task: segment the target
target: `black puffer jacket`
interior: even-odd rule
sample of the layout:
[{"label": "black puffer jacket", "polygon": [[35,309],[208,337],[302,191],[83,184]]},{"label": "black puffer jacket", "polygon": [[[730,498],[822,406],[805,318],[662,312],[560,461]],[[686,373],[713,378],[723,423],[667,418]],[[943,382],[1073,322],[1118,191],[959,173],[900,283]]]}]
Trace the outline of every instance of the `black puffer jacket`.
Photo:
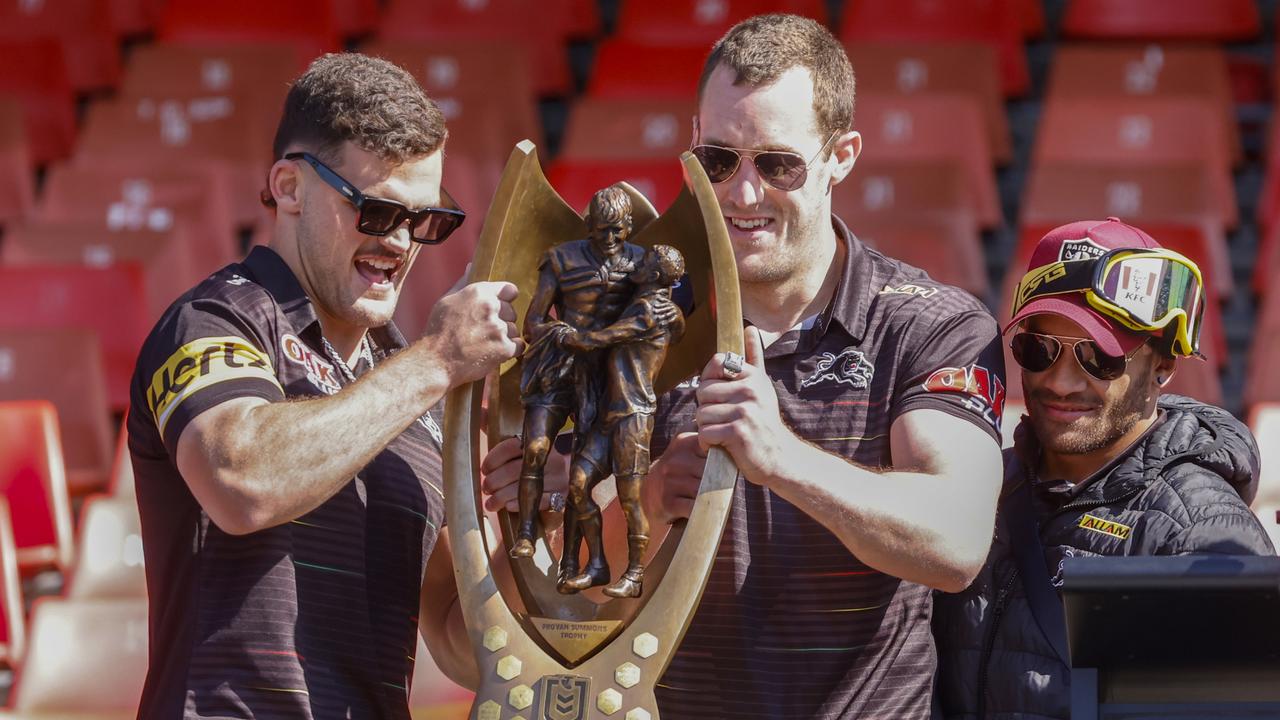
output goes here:
[{"label": "black puffer jacket", "polygon": [[[1076,497],[1066,502],[1039,491],[1032,491],[1047,563],[1053,582],[1060,585],[1063,558],[1089,555],[1276,554],[1265,531],[1248,506],[1256,491],[1260,458],[1249,430],[1224,410],[1181,397],[1167,395],[1158,402],[1164,417],[1124,455],[1087,480]],[[1028,458],[1039,457],[1030,425],[1024,421],[1015,434],[1015,448],[1005,454],[1006,470],[994,541],[986,564],[973,584],[961,593],[936,595],[934,629],[938,645],[937,715],[947,718],[1030,719],[1069,718],[1069,672],[1041,631],[1029,606],[1011,547],[1008,519],[1010,491],[1030,479]]]}]

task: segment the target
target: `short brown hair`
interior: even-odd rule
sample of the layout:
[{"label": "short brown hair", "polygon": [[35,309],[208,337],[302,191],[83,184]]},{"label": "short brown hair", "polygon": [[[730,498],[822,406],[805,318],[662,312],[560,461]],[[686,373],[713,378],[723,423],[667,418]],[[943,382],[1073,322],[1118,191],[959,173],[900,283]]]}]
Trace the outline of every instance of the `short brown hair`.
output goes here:
[{"label": "short brown hair", "polygon": [[825,138],[851,129],[854,109],[855,80],[852,67],[844,48],[826,28],[812,19],[790,14],[767,14],[750,18],[735,25],[714,45],[704,66],[699,85],[700,100],[712,73],[720,64],[735,72],[735,85],[747,84],[757,86],[772,83],[793,67],[807,68],[813,79],[815,112],[819,133]]},{"label": "short brown hair", "polygon": [[337,162],[341,146],[347,141],[383,159],[397,164],[432,153],[444,145],[447,133],[443,114],[407,71],[385,60],[356,53],[325,54],[315,60],[290,88],[273,144],[274,159],[280,159],[291,145],[300,145],[326,162]]},{"label": "short brown hair", "polygon": [[659,282],[665,285],[671,285],[681,278],[685,273],[685,262],[682,254],[674,247],[657,243],[648,250],[650,256],[659,271]]},{"label": "short brown hair", "polygon": [[597,191],[593,196],[588,206],[588,219],[592,226],[602,223],[625,222],[630,222],[633,209],[630,195],[619,185],[615,184]]}]

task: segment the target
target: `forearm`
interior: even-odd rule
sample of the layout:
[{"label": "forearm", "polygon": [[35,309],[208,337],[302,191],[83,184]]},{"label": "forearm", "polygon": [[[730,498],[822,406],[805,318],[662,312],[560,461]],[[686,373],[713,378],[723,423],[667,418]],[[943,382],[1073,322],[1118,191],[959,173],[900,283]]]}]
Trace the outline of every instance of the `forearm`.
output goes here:
[{"label": "forearm", "polygon": [[942,590],[955,592],[966,587],[986,557],[994,521],[991,499],[956,478],[917,472],[877,472],[854,464],[796,438],[794,446],[783,451],[788,461],[780,472],[762,480],[765,486],[825,526],[860,560],[880,572]]},{"label": "forearm", "polygon": [[334,396],[309,400],[258,404],[246,407],[236,415],[223,418],[196,433],[184,433],[180,446],[188,442],[208,459],[189,470],[210,474],[208,485],[222,491],[206,505],[227,532],[251,532],[290,521],[314,509],[338,491],[385,446],[440,399],[449,387],[444,372],[424,371],[422,359],[416,355],[424,350],[414,347],[389,360]]}]

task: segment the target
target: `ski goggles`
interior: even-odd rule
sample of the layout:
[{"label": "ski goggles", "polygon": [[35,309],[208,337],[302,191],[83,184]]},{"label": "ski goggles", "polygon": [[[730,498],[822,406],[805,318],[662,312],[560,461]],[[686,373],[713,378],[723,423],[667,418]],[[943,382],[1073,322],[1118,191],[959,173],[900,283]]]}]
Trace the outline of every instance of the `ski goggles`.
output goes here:
[{"label": "ski goggles", "polygon": [[1096,259],[1056,262],[1033,269],[1024,275],[1017,287],[1013,307],[1015,316],[1032,301],[1041,297],[1082,292],[1089,307],[1135,332],[1172,334],[1169,347],[1174,355],[1188,356],[1199,355],[1199,338],[1203,309],[1203,278],[1196,264],[1181,254],[1162,248],[1123,248],[1110,251]]}]

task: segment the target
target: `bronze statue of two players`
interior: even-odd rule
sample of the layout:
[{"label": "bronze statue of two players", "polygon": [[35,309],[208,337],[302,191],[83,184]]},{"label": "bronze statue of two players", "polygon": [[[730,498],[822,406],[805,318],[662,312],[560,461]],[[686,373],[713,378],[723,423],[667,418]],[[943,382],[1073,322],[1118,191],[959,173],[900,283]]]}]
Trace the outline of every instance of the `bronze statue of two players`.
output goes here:
[{"label": "bronze statue of two players", "polygon": [[[632,186],[620,182],[595,194],[584,216],[568,206],[545,180],[532,143],[524,141],[514,149],[485,220],[469,280],[506,280],[522,290],[514,305],[529,349],[487,381],[454,390],[446,401],[445,448],[446,507],[461,605],[482,677],[470,717],[476,720],[573,720],[658,718],[653,689],[683,636],[709,575],[730,504],[737,471],[726,452],[712,448],[689,520],[651,529],[641,502],[658,396],[697,374],[715,352],[742,353],[742,323],[734,259],[723,217],[705,172],[689,152],[681,156],[686,187],[661,216]],[[504,548],[518,594],[505,594],[494,577],[478,493],[481,408],[487,404],[487,438],[523,437],[523,458],[517,514],[499,512]],[[572,422],[569,491],[563,507],[563,532],[555,537],[540,526],[544,468],[557,436]],[[627,566],[615,578],[607,564],[601,514],[592,490],[612,475],[627,531]],[[603,597],[582,591],[602,586]]]}]

